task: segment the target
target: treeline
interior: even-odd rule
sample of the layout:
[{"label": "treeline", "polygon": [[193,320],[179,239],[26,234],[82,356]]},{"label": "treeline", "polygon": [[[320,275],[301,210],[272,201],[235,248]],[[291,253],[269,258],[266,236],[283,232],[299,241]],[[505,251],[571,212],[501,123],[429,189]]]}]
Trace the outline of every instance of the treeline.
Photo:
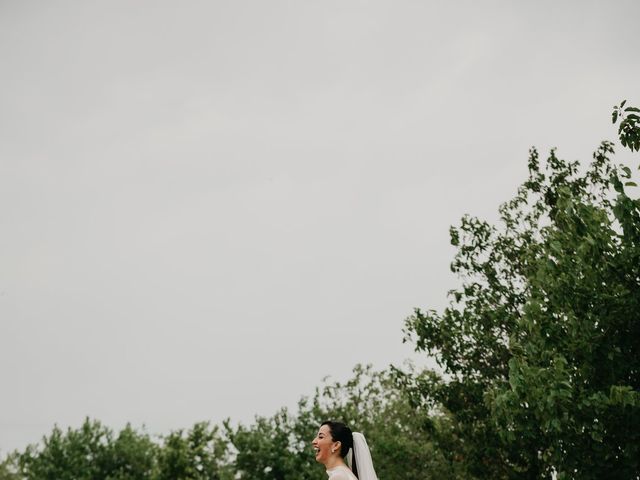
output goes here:
[{"label": "treeline", "polygon": [[166,480],[187,479],[200,480],[265,479],[326,479],[324,468],[315,462],[311,444],[320,423],[327,418],[341,418],[357,429],[365,432],[375,447],[373,454],[379,478],[416,480],[427,478],[463,479],[461,464],[453,458],[456,450],[448,443],[455,442],[448,417],[436,411],[417,411],[400,388],[394,371],[375,371],[368,367],[357,366],[350,381],[326,383],[316,389],[315,395],[301,399],[295,412],[283,409],[270,417],[257,417],[251,425],[233,425],[228,421],[220,425],[198,423],[188,430],[175,431],[166,436],[157,438],[128,426],[116,434],[98,421],[87,419],[80,428],[63,431],[57,428],[39,444],[8,456],[0,467],[0,479],[117,480]]},{"label": "treeline", "polygon": [[[312,397],[302,399],[294,413],[284,409],[271,417],[257,418],[249,425],[199,425],[155,440],[128,427],[116,434],[94,421],[87,421],[79,430],[56,430],[39,444],[8,456],[0,466],[0,479],[222,479],[289,480],[326,478],[322,468],[315,464],[309,443],[322,419],[340,419],[366,433],[380,480],[457,479],[640,479],[640,202],[630,168],[613,162],[614,144],[602,141],[588,166],[560,159],[553,150],[544,162],[533,148],[528,159],[529,174],[513,199],[499,207],[500,219],[495,225],[467,216],[451,232],[451,242],[458,250],[450,269],[460,277],[460,288],[450,292],[451,304],[442,312],[417,309],[405,324],[406,340],[439,363],[440,372],[393,368],[380,372],[357,366],[351,381],[323,384]],[[637,153],[640,148],[640,109],[621,103],[612,113],[622,145]]]}]

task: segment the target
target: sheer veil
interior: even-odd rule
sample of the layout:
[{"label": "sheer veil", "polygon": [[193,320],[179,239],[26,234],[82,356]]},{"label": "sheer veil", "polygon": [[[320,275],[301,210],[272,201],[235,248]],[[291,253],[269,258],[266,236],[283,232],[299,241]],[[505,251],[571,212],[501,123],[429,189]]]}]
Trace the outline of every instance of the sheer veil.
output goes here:
[{"label": "sheer veil", "polygon": [[353,455],[349,451],[348,458],[348,462],[350,466],[353,461],[353,456],[355,456],[355,460],[358,480],[378,480],[374,468],[369,448],[365,438],[360,432],[353,432]]}]

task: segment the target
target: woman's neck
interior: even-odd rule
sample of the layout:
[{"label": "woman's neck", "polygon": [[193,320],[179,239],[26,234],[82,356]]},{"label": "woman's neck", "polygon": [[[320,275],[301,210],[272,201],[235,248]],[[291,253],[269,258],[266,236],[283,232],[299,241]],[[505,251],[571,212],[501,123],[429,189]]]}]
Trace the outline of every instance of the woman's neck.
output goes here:
[{"label": "woman's neck", "polygon": [[326,469],[329,470],[342,466],[346,467],[346,465],[344,461],[341,457],[337,457],[333,458],[330,458],[325,465]]}]

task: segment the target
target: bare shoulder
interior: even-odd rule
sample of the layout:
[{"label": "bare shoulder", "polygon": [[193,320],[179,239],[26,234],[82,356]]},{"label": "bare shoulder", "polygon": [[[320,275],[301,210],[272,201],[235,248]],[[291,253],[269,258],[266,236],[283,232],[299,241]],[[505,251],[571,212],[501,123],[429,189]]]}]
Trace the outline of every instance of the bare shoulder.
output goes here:
[{"label": "bare shoulder", "polygon": [[342,472],[337,472],[333,474],[328,478],[331,480],[351,480],[354,478],[347,473],[348,472],[344,472],[340,471]]},{"label": "bare shoulder", "polygon": [[329,480],[353,480],[356,478],[351,472],[351,471],[346,468],[338,468],[330,472]]}]

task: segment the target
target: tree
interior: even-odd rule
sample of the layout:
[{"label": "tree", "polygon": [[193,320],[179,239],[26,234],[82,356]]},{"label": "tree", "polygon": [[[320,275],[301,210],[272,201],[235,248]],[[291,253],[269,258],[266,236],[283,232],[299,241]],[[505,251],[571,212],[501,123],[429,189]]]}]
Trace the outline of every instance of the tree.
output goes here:
[{"label": "tree", "polygon": [[640,114],[640,108],[630,106],[625,108],[626,100],[625,100],[620,103],[620,105],[613,108],[612,117],[612,122],[615,124],[619,119],[620,121],[618,132],[620,141],[623,146],[627,147],[633,151],[640,151]]},{"label": "tree", "polygon": [[[328,419],[340,419],[350,425],[353,430],[364,432],[369,443],[376,470],[380,478],[412,480],[420,480],[428,478],[468,479],[469,475],[461,464],[447,454],[449,446],[456,441],[451,432],[449,416],[431,404],[423,404],[424,408],[418,409],[408,396],[404,384],[399,380],[397,368],[379,371],[358,365],[353,370],[353,375],[348,381],[325,384],[312,403],[316,405],[314,411]],[[430,370],[417,370],[408,364],[408,376],[415,381],[427,382],[434,377]],[[318,421],[315,425],[314,434],[318,426]]]},{"label": "tree", "polygon": [[268,480],[284,480],[302,478],[320,480],[327,475],[311,463],[313,459],[310,448],[302,437],[305,428],[298,424],[298,419],[285,408],[270,417],[256,417],[254,423],[248,426],[241,424],[233,428],[227,420],[225,426],[229,440],[236,452],[233,468],[243,479]]},{"label": "tree", "polygon": [[158,447],[147,434],[138,432],[132,428],[129,423],[119,433],[116,437],[109,442],[104,455],[103,466],[109,480],[133,480],[154,478],[156,467],[156,457],[158,453]]},{"label": "tree", "polygon": [[16,462],[19,466],[17,478],[23,478],[31,480],[59,479],[116,480],[139,480],[152,478],[155,466],[156,446],[147,435],[138,433],[128,424],[114,440],[113,432],[98,421],[86,419],[78,429],[69,429],[65,432],[56,426],[50,435],[44,438],[41,445],[31,445],[22,453],[16,454]]},{"label": "tree", "polygon": [[[354,368],[352,377],[347,382],[324,382],[311,397],[304,397],[299,401],[297,412],[293,413],[284,408],[272,417],[258,417],[252,425],[234,427],[226,423],[227,434],[236,452],[234,468],[244,478],[260,480],[326,479],[325,471],[315,461],[310,444],[323,420],[333,419],[347,423],[355,431],[361,431],[366,435],[379,478],[414,480],[429,478],[467,479],[463,467],[459,462],[452,462],[444,453],[448,446],[445,442],[453,442],[447,416],[435,411],[417,411],[404,393],[404,387],[398,383],[394,370],[377,371],[359,365]],[[411,379],[422,378],[429,372],[412,372]]]},{"label": "tree", "polygon": [[157,480],[230,480],[234,478],[228,467],[228,461],[227,456],[228,452],[227,443],[220,433],[218,426],[210,426],[207,422],[196,423],[187,433],[181,430],[172,432],[164,438],[164,442],[158,453],[158,469]]},{"label": "tree", "polygon": [[[552,151],[542,169],[536,149],[530,150],[529,175],[514,199],[501,206],[498,226],[466,216],[459,227],[451,229],[451,241],[458,249],[451,269],[462,278],[462,287],[451,292],[451,305],[441,313],[417,310],[406,322],[407,338],[415,342],[416,349],[434,355],[446,374],[438,381],[413,386],[416,391],[438,402],[454,416],[455,431],[465,440],[459,454],[477,478],[549,478],[554,470],[560,478],[638,478],[640,474],[640,372],[640,211],[640,201],[629,196],[626,188],[633,186],[630,169],[612,163],[613,144],[602,142],[589,168],[582,174],[578,163],[563,161]],[[634,150],[633,124],[633,129],[621,129],[621,141]]]},{"label": "tree", "polygon": [[98,422],[87,419],[78,430],[69,429],[65,432],[56,426],[48,437],[43,438],[43,446],[31,445],[19,456],[20,471],[25,478],[36,480],[42,480],[55,478],[61,480],[90,480],[108,477],[103,470],[106,451],[112,432]]},{"label": "tree", "polygon": [[5,457],[0,463],[0,480],[20,480],[18,460],[19,454],[18,452],[12,452]]},{"label": "tree", "polygon": [[31,445],[23,452],[10,455],[0,464],[0,479],[15,480],[21,479],[36,480],[54,479],[121,480],[230,480],[234,477],[229,465],[227,440],[221,435],[218,427],[212,427],[206,422],[195,424],[189,431],[177,430],[161,439],[161,444],[156,443],[145,433],[138,433],[129,424],[116,435],[98,421],[87,419],[78,429],[69,428],[65,433],[56,426],[49,436],[44,437],[41,444]]}]

